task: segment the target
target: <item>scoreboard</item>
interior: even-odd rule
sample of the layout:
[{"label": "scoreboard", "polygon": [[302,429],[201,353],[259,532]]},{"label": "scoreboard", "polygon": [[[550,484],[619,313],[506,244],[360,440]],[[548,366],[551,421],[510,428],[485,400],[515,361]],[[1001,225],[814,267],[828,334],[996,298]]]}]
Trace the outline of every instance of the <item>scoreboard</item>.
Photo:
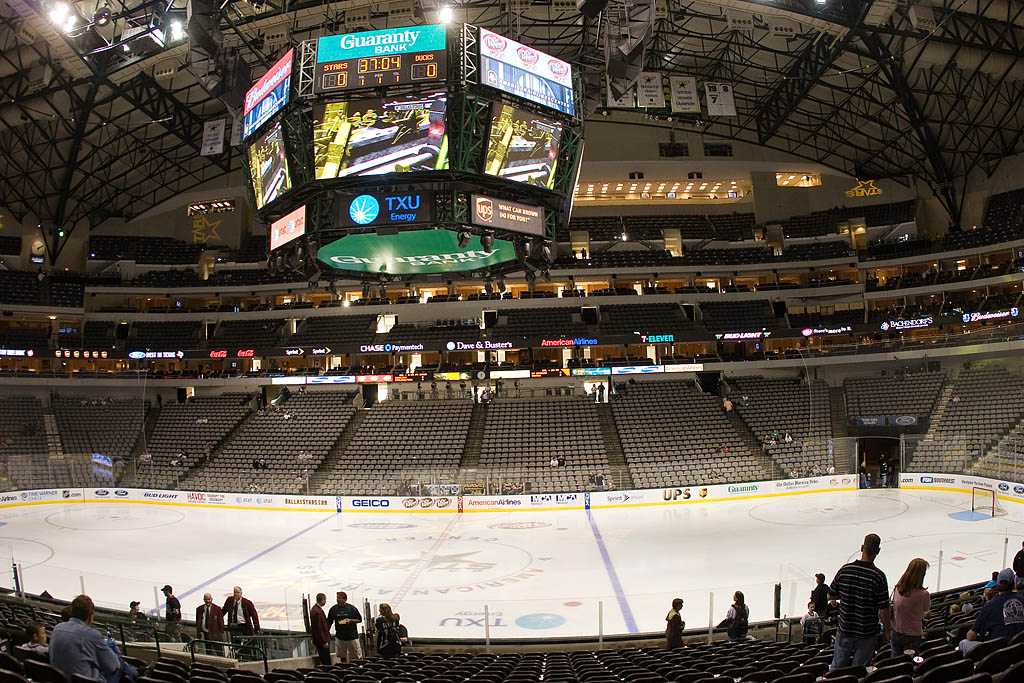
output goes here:
[{"label": "scoreboard", "polygon": [[353,89],[444,81],[447,77],[447,50],[445,25],[438,24],[328,36],[318,38],[313,89],[315,93],[331,93]]}]

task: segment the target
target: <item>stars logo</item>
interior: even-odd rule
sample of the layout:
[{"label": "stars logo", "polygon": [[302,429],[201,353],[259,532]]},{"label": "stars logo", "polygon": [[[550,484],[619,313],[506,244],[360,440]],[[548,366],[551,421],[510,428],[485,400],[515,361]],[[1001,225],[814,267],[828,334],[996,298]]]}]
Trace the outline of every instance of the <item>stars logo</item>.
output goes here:
[{"label": "stars logo", "polygon": [[874,180],[858,181],[858,185],[845,192],[845,196],[849,198],[860,198],[865,197],[878,196],[883,194],[883,190],[875,185]]},{"label": "stars logo", "polygon": [[193,240],[194,244],[202,244],[211,241],[223,241],[217,230],[223,221],[210,221],[206,214],[196,214],[193,219]]}]

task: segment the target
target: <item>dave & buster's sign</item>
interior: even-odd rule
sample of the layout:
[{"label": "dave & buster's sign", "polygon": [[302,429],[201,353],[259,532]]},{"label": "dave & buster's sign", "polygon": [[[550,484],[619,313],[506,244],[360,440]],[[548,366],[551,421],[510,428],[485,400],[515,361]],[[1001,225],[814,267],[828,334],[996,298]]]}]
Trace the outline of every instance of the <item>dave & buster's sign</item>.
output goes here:
[{"label": "dave & buster's sign", "polygon": [[474,194],[471,198],[472,202],[472,222],[477,225],[502,229],[541,236],[544,235],[544,213],[543,208],[483,195]]},{"label": "dave & buster's sign", "polygon": [[244,101],[242,135],[243,140],[287,104],[289,96],[293,54],[294,50],[290,50],[266,72],[246,94]]}]

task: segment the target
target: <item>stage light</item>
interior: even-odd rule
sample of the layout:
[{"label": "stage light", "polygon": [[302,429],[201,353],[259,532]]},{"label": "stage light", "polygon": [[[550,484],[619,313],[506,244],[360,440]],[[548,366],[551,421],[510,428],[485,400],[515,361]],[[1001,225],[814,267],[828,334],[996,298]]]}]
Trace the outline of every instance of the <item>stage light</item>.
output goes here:
[{"label": "stage light", "polygon": [[109,5],[105,1],[102,4],[98,5],[93,15],[93,23],[97,26],[103,27],[109,24],[111,20],[111,10]]},{"label": "stage light", "polygon": [[70,11],[69,6],[65,3],[61,2],[54,6],[49,13],[49,16],[52,22],[59,25],[64,23]]},{"label": "stage light", "polygon": [[122,50],[125,52],[130,52],[130,48],[128,44],[127,43],[123,43],[125,44],[122,44]]},{"label": "stage light", "polygon": [[176,20],[171,22],[170,27],[170,34],[172,42],[184,39],[185,37],[184,27],[181,21]]},{"label": "stage light", "polygon": [[463,230],[458,233],[458,247],[461,249],[465,249],[469,245],[471,238],[471,234],[467,231]]},{"label": "stage light", "polygon": [[486,251],[492,251],[494,244],[494,234],[489,232],[482,234],[480,239],[482,247]]},{"label": "stage light", "polygon": [[545,268],[541,270],[541,277],[545,282],[550,283],[552,280],[549,270]]},{"label": "stage light", "polygon": [[497,281],[497,290],[500,294],[504,294],[506,291],[506,287],[505,282],[503,278],[499,278]]},{"label": "stage light", "polygon": [[552,246],[550,242],[545,242],[541,249],[541,253],[544,259],[549,262],[553,262],[553,256],[554,254]]},{"label": "stage light", "polygon": [[486,279],[484,287],[485,293],[489,296],[493,294],[494,289],[492,281],[490,279]]},{"label": "stage light", "polygon": [[446,6],[441,8],[438,15],[440,23],[447,24],[451,23],[453,19],[453,11],[451,7]]},{"label": "stage light", "polygon": [[70,33],[74,28],[77,22],[77,16],[73,14],[69,14],[63,23],[62,29],[64,33]]}]

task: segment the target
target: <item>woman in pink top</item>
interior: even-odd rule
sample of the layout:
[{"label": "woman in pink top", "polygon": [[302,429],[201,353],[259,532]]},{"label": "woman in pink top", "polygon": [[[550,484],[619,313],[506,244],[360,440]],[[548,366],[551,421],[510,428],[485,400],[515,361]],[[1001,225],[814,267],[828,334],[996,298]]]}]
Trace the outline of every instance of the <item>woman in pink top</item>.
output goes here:
[{"label": "woman in pink top", "polygon": [[923,587],[923,580],[929,565],[923,558],[914,558],[910,563],[897,584],[893,593],[893,615],[891,647],[893,657],[897,656],[908,650],[916,651],[923,639],[923,618],[930,609],[930,596],[928,590]]}]

